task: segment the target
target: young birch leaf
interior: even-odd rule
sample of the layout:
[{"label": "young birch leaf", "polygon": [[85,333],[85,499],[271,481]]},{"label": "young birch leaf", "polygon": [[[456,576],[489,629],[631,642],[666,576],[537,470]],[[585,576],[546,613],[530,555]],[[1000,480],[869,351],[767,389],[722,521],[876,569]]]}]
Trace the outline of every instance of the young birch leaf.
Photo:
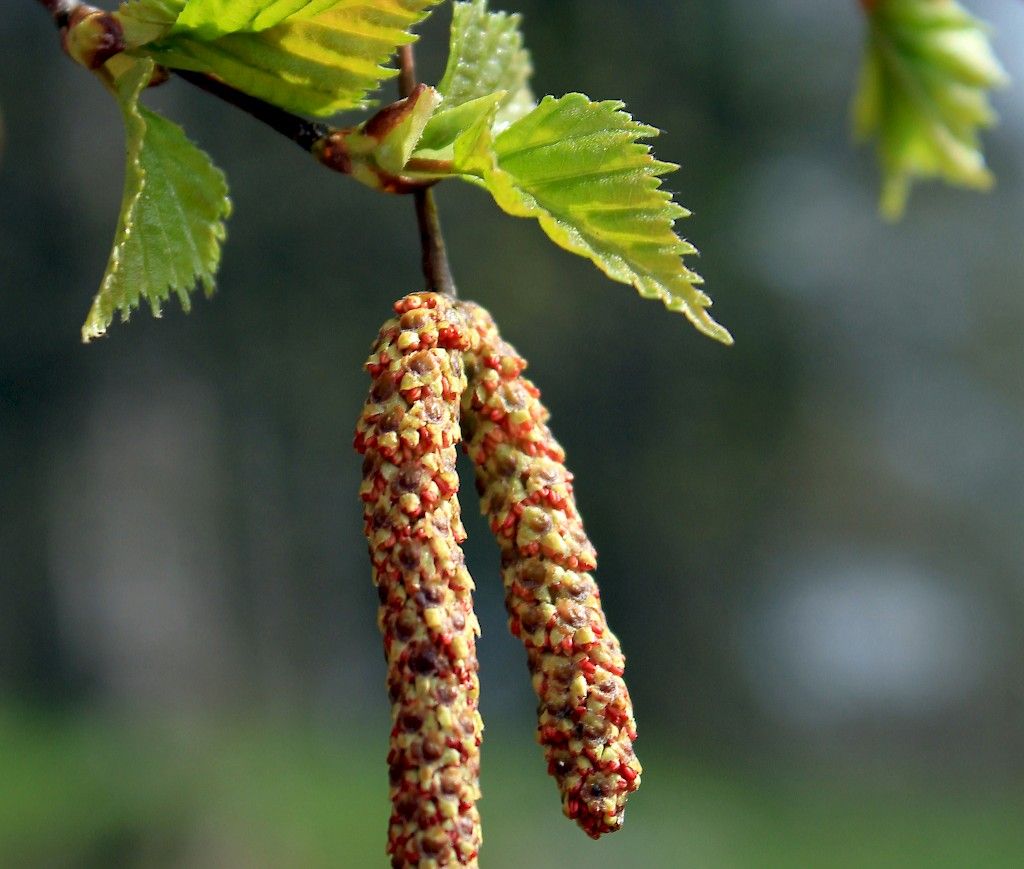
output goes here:
[{"label": "young birch leaf", "polygon": [[460,134],[452,147],[455,171],[481,179],[500,207],[515,216],[536,218],[548,236],[559,246],[589,259],[611,279],[634,286],[642,297],[661,300],[670,310],[683,313],[700,332],[731,345],[730,333],[711,318],[707,310],[712,301],[698,287],[704,280],[685,265],[682,258],[698,251],[675,233],[674,221],[690,214],[662,188],[660,177],[678,167],[655,159],[649,146],[638,141],[658,135],[657,129],[635,122],[618,101],[593,102],[581,94],[569,94],[560,98],[545,97],[537,108],[492,139],[487,118],[477,113],[474,126]]},{"label": "young birch leaf", "polygon": [[233,32],[256,32],[270,28],[288,19],[311,17],[336,6],[349,5],[339,0],[186,0],[175,26],[175,30],[187,30],[204,39],[214,39]]},{"label": "young birch leaf", "polygon": [[867,50],[853,107],[855,134],[861,141],[877,136],[877,149],[884,177],[880,210],[892,220],[902,215],[913,179],[940,177],[950,183],[976,189],[987,189],[994,182],[981,149],[979,130],[993,125],[997,119],[988,99],[989,90],[1006,82],[1007,76],[992,50],[984,26],[954,0],[880,0],[868,6],[869,28]]},{"label": "young birch leaf", "polygon": [[[434,113],[428,122],[416,146],[416,157],[453,161],[457,149],[462,158],[458,171],[465,174],[467,163],[486,167],[487,161],[474,163],[474,156],[478,154],[489,154],[493,138],[494,119],[507,94],[503,90],[462,103],[452,108],[446,108],[447,103],[442,104],[442,109]],[[438,177],[454,174],[454,169]]]},{"label": "young birch leaf", "polygon": [[[159,36],[171,29],[185,7],[188,0],[123,0],[115,13],[123,25],[126,19],[136,23],[141,27],[148,26],[154,30],[155,36]],[[145,42],[132,40],[129,47],[134,49]]]},{"label": "young birch leaf", "polygon": [[386,189],[403,170],[421,138],[426,125],[442,98],[434,88],[420,83],[408,97],[390,105],[367,121],[347,133],[344,140],[350,165],[350,173],[353,178],[375,189]]},{"label": "young birch leaf", "polygon": [[201,281],[207,294],[211,294],[230,207],[225,178],[205,154],[188,140],[180,127],[138,104],[139,95],[152,76],[153,61],[141,60],[117,80],[116,87],[126,126],[127,160],[122,208],[114,244],[102,283],[82,330],[84,342],[104,334],[117,311],[125,321],[145,297],[157,317],[162,303],[174,292],[186,311],[190,309],[190,291]]},{"label": "young birch leaf", "polygon": [[314,0],[304,3],[299,0],[270,0],[214,3],[210,0],[159,0],[179,3],[180,9],[175,24],[152,42],[145,44],[144,51],[164,66],[214,74],[234,88],[291,111],[321,116],[368,105],[366,96],[398,71],[383,66],[399,46],[415,41],[411,29],[427,16],[438,0]]},{"label": "young birch leaf", "polygon": [[532,72],[530,54],[523,46],[523,37],[520,29],[521,15],[489,11],[487,0],[454,3],[449,56],[446,70],[438,89],[445,98],[445,108],[450,109],[499,91],[505,91],[495,118],[496,129],[500,131],[535,108],[536,102],[529,83]]},{"label": "young birch leaf", "polygon": [[115,14],[122,26],[125,44],[130,49],[134,49],[159,39],[171,30],[179,14],[184,7],[186,0],[125,0]]}]

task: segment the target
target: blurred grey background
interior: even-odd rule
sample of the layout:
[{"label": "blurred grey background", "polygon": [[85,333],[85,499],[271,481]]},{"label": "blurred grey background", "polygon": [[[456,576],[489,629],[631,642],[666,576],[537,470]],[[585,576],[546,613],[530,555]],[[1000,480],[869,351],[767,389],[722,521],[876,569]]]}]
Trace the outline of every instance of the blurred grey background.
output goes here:
[{"label": "blurred grey background", "polygon": [[[915,189],[905,221],[889,226],[876,217],[877,175],[872,152],[849,145],[848,107],[864,29],[856,3],[806,0],[647,2],[509,0],[491,4],[523,13],[539,92],[624,99],[636,117],[666,130],[656,152],[683,165],[667,182],[695,215],[680,228],[703,252],[697,265],[737,346],[727,350],[549,243],[535,224],[501,215],[480,190],[445,183],[438,197],[460,292],[490,309],[542,388],[576,477],[610,619],[627,653],[646,773],[623,833],[595,845],[563,819],[533,736],[533,702],[521,649],[506,633],[496,553],[468,484],[463,500],[482,627],[485,867],[628,866],[1024,866],[1024,447],[1024,9],[1009,0],[969,0],[968,7],[995,25],[995,45],[1016,83],[994,98],[1004,123],[984,138],[999,187],[988,196],[929,185]],[[121,194],[123,150],[119,111],[100,86],[61,55],[45,12],[22,0],[6,4],[0,30],[0,592],[0,864],[12,866],[385,866],[387,705],[350,437],[368,383],[360,365],[394,298],[421,287],[412,205],[329,175],[265,127],[177,80],[150,93],[150,103],[181,123],[229,175],[235,205],[216,295],[186,315],[172,302],[158,321],[145,310],[88,347],[78,333],[108,256]],[[421,77],[436,82],[444,65],[448,9],[422,27]]]}]

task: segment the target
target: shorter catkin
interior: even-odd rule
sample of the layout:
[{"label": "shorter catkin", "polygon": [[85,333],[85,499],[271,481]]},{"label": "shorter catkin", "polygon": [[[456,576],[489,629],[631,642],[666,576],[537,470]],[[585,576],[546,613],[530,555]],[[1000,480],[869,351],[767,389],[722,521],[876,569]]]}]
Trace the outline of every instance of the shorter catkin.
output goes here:
[{"label": "shorter catkin", "polygon": [[388,758],[392,804],[388,848],[393,868],[477,867],[481,833],[476,801],[479,797],[479,751],[483,726],[478,710],[479,687],[475,641],[480,629],[472,607],[472,584],[460,545],[465,539],[457,496],[456,447],[460,440],[459,407],[465,381],[461,351],[467,346],[463,317],[446,296],[417,292],[395,304],[396,317],[384,324],[366,366],[373,381],[356,433],[355,447],[364,457],[361,493],[374,581],[380,596],[379,624],[383,634],[393,724]]},{"label": "shorter catkin", "polygon": [[602,611],[599,590],[590,572],[596,567],[596,552],[586,535],[574,500],[572,475],[564,466],[564,452],[547,427],[548,413],[535,386],[521,375],[527,364],[500,336],[491,315],[473,303],[458,303],[467,320],[469,349],[464,355],[468,385],[461,402],[465,447],[475,465],[481,506],[500,545],[510,630],[524,642],[539,704],[538,738],[562,795],[564,812],[594,838],[622,826],[627,795],[639,787],[641,766],[632,749],[636,731],[630,698],[623,679],[624,657]]}]

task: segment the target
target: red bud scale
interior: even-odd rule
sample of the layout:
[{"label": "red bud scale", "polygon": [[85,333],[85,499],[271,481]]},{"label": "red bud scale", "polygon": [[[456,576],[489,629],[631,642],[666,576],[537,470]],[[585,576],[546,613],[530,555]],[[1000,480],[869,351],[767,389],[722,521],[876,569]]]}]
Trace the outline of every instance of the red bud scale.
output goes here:
[{"label": "red bud scale", "polygon": [[469,387],[462,397],[462,424],[467,436],[466,449],[475,464],[482,508],[500,544],[510,630],[524,642],[539,704],[538,741],[544,746],[549,768],[562,793],[564,812],[594,838],[622,826],[626,797],[640,785],[641,766],[632,749],[636,731],[630,697],[623,679],[624,657],[602,611],[599,590],[590,572],[596,567],[596,553],[583,528],[573,494],[572,475],[564,465],[564,452],[545,425],[550,415],[541,402],[539,390],[521,375],[527,364],[500,336],[491,315],[475,304],[458,303],[466,318],[470,349],[464,355]]},{"label": "red bud scale", "polygon": [[364,457],[361,492],[374,581],[380,596],[379,624],[383,634],[392,712],[391,746],[388,758],[392,807],[388,848],[393,868],[477,867],[481,836],[476,802],[479,797],[479,747],[482,736],[475,642],[480,630],[472,606],[472,584],[460,545],[465,539],[457,496],[456,448],[460,440],[459,403],[466,383],[461,352],[468,346],[462,315],[448,298],[431,292],[408,295],[394,305],[397,315],[383,326],[366,365],[373,383],[357,428],[354,446]]}]

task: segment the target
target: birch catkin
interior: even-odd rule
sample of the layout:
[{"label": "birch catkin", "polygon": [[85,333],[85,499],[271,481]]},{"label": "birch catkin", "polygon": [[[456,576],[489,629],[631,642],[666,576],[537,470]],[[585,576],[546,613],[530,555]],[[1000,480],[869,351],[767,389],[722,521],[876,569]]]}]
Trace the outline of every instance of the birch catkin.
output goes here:
[{"label": "birch catkin", "polygon": [[546,425],[549,415],[535,386],[521,375],[527,363],[500,336],[491,315],[475,304],[458,304],[466,317],[470,348],[464,356],[469,385],[462,399],[462,423],[467,437],[466,448],[474,463],[482,508],[501,547],[503,575],[511,631],[524,642],[539,704],[538,738],[562,795],[564,812],[594,838],[622,826],[626,797],[640,785],[641,766],[631,746],[637,734],[630,699],[623,679],[624,659],[618,641],[608,628],[591,572],[596,566],[596,553],[585,533],[574,499],[571,473],[564,466],[564,452]]},{"label": "birch catkin", "polygon": [[361,492],[374,581],[380,596],[379,624],[384,637],[393,725],[388,759],[392,805],[388,849],[393,867],[477,867],[481,838],[479,817],[475,804],[479,796],[479,748],[482,733],[475,639],[480,630],[472,608],[472,585],[460,545],[465,539],[457,496],[456,447],[460,440],[459,403],[466,384],[461,353],[467,346],[463,317],[448,298],[431,292],[408,295],[395,305],[397,316],[384,324],[366,366],[372,377],[372,387],[357,428],[354,447],[365,456]]}]

